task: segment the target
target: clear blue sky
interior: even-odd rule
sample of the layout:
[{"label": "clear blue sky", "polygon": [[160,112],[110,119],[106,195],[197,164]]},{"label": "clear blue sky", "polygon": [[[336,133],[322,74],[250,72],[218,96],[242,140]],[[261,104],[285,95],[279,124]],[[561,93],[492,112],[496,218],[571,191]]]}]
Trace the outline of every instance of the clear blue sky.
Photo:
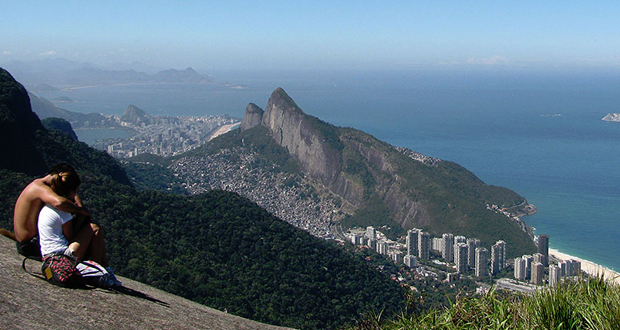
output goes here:
[{"label": "clear blue sky", "polygon": [[572,66],[620,67],[620,3],[613,1],[461,1],[294,1],[158,1],[52,1],[6,0],[1,5],[0,38],[0,64],[17,59],[30,61],[50,57],[58,57],[101,64],[138,61],[163,68],[232,69],[297,68],[356,69],[360,68],[395,69],[424,66],[474,65],[503,67]]}]

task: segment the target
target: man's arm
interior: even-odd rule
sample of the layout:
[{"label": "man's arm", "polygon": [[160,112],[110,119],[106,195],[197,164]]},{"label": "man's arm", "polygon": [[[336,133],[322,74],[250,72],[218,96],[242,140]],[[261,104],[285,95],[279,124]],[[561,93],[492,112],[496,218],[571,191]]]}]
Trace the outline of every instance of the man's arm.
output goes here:
[{"label": "man's arm", "polygon": [[39,195],[40,199],[45,203],[59,210],[67,212],[73,214],[81,214],[86,216],[90,216],[89,210],[85,208],[70,200],[55,193],[50,187],[43,185],[41,188],[41,192]]}]

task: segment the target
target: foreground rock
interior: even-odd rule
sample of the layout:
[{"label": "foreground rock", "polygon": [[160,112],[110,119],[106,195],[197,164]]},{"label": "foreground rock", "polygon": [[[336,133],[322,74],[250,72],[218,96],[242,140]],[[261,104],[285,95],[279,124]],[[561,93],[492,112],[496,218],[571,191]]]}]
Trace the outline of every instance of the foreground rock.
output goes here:
[{"label": "foreground rock", "polygon": [[[113,291],[98,289],[67,289],[54,286],[41,279],[29,275],[21,269],[22,258],[15,252],[14,242],[0,235],[0,329],[182,329],[255,329],[264,330],[287,329],[260,323],[215,310],[126,278],[119,277],[125,287],[118,291]],[[28,260],[26,266],[38,275],[40,264],[34,261]]]}]

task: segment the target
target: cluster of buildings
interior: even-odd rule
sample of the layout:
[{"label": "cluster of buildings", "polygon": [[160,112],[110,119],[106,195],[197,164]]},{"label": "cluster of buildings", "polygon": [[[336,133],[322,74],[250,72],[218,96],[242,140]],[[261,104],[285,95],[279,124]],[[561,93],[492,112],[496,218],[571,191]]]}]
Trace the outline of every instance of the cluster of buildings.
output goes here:
[{"label": "cluster of buildings", "polygon": [[124,121],[120,116],[112,116],[116,124],[131,130],[136,133],[127,139],[117,139],[100,141],[97,147],[106,150],[110,155],[120,158],[132,157],[140,154],[147,153],[164,156],[173,156],[190,150],[209,140],[215,130],[223,126],[238,123],[237,119],[225,116],[207,116],[203,117],[189,116],[171,117],[173,116],[149,117],[145,120]]},{"label": "cluster of buildings", "polygon": [[[404,244],[391,241],[373,227],[367,227],[365,231],[353,232],[350,236],[352,242],[357,245],[366,245],[381,254],[388,255],[394,262],[403,263],[411,268],[417,268],[419,260],[430,260],[433,255],[440,255],[443,260],[455,269],[456,273],[448,274],[448,279],[457,278],[463,274],[471,274],[478,277],[498,274],[511,265],[506,259],[506,242],[499,240],[488,249],[481,246],[481,240],[474,238],[467,238],[463,236],[455,236],[448,232],[439,237],[431,237],[430,234],[419,229],[412,229],[407,232]],[[539,235],[537,244],[538,250],[536,254],[514,258],[514,279],[521,281],[528,281],[532,284],[538,286],[547,283],[551,286],[556,286],[563,277],[580,275],[581,267],[581,262],[573,260],[562,261],[549,265],[549,235]]]},{"label": "cluster of buildings", "polygon": [[397,263],[403,263],[412,269],[418,266],[418,260],[430,260],[432,255],[431,251],[441,255],[446,263],[453,264],[458,274],[465,274],[473,271],[476,277],[480,277],[498,273],[506,267],[506,242],[498,241],[491,247],[490,251],[481,246],[481,240],[474,238],[467,238],[463,236],[455,236],[450,233],[444,233],[442,237],[432,238],[429,233],[418,229],[411,229],[407,233],[404,245],[388,240],[373,227],[367,227],[365,232],[354,233],[350,236],[353,244],[360,245],[366,245],[381,254],[388,255]]},{"label": "cluster of buildings", "polygon": [[542,234],[538,236],[538,253],[531,255],[525,255],[514,259],[514,278],[523,281],[529,281],[536,285],[543,285],[548,273],[548,282],[549,286],[554,286],[558,285],[563,277],[578,276],[581,270],[581,262],[574,260],[569,260],[561,261],[556,264],[550,264],[549,251],[548,245],[549,241],[548,235]]}]

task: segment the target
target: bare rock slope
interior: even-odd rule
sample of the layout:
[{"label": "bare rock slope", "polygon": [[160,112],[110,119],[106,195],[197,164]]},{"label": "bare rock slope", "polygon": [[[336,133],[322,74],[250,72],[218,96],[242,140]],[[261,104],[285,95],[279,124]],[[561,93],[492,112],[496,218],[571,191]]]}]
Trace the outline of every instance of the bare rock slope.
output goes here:
[{"label": "bare rock slope", "polygon": [[[116,291],[97,289],[68,289],[54,286],[41,279],[34,277],[21,270],[22,258],[16,253],[14,241],[0,235],[0,329],[225,329],[252,329],[265,330],[288,329],[255,322],[207,307],[129,279],[119,277],[125,287]],[[40,271],[40,264],[29,259],[26,264],[27,268],[38,275]]]}]

